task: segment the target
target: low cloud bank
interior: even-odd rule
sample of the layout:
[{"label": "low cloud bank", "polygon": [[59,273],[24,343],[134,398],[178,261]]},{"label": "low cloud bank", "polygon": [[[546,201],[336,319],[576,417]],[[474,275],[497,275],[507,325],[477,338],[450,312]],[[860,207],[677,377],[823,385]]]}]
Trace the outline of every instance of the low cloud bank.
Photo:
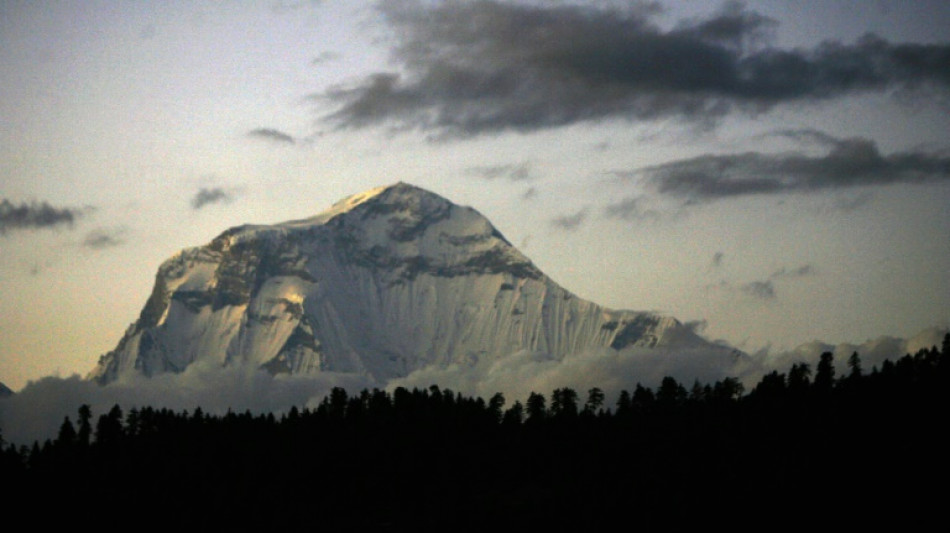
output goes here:
[{"label": "low cloud bank", "polygon": [[814,372],[822,352],[832,352],[834,356],[834,364],[837,376],[846,375],[849,371],[847,364],[848,359],[853,353],[858,352],[864,373],[870,373],[874,367],[880,368],[885,360],[895,361],[907,354],[913,355],[922,349],[941,348],[944,336],[950,332],[950,328],[934,326],[923,330],[912,337],[905,339],[889,336],[880,336],[874,339],[869,339],[860,344],[850,343],[831,344],[816,340],[800,345],[792,350],[773,352],[767,348],[749,357],[747,365],[740,369],[744,380],[754,384],[766,373],[775,370],[781,373],[786,373],[792,364],[805,362]]},{"label": "low cloud bank", "polygon": [[657,387],[665,376],[674,376],[678,380],[689,385],[695,380],[702,382],[713,382],[730,376],[740,359],[747,356],[726,348],[718,349],[669,350],[640,348],[619,351],[606,348],[572,355],[558,361],[544,354],[522,351],[500,360],[471,367],[450,366],[446,368],[428,368],[417,371],[404,378],[392,381],[389,386],[425,387],[433,383],[470,395],[487,398],[497,392],[504,393],[509,406],[517,400],[524,402],[530,392],[537,392],[548,396],[555,388],[570,387],[577,391],[582,398],[590,388],[597,387],[605,392],[610,402],[624,389],[631,390],[639,383],[650,388]]},{"label": "low cloud bank", "polygon": [[76,375],[67,378],[48,377],[29,383],[15,395],[0,401],[0,426],[4,440],[18,444],[26,444],[55,437],[66,415],[75,423],[77,408],[83,404],[89,404],[96,419],[117,404],[126,412],[133,407],[167,408],[177,412],[184,410],[191,411],[200,406],[205,413],[223,415],[228,411],[260,413],[286,411],[292,406],[314,408],[336,385],[353,392],[381,385],[362,376],[329,372],[314,376],[272,376],[262,371],[233,368],[211,368],[194,365],[181,374],[165,374],[152,377],[133,376],[102,387]]},{"label": "low cloud bank", "polygon": [[168,374],[147,378],[135,375],[103,387],[74,375],[68,378],[48,377],[32,382],[14,396],[0,400],[0,426],[4,440],[20,445],[53,438],[66,415],[75,422],[78,406],[89,404],[96,418],[118,403],[126,413],[133,407],[149,406],[189,412],[200,406],[205,413],[222,415],[228,411],[260,413],[286,411],[292,406],[315,408],[333,387],[342,387],[353,395],[364,389],[427,388],[431,385],[486,399],[497,392],[504,393],[508,406],[534,392],[548,396],[556,388],[571,387],[584,399],[589,388],[598,387],[606,393],[608,407],[612,407],[621,390],[632,391],[638,383],[655,389],[665,376],[671,376],[688,388],[696,381],[710,384],[727,377],[738,377],[750,391],[763,375],[774,370],[785,374],[793,363],[805,362],[815,369],[821,352],[832,351],[837,375],[847,374],[847,358],[855,351],[859,353],[865,373],[889,359],[893,361],[924,348],[940,347],[947,328],[931,327],[908,339],[883,336],[860,344],[843,343],[835,345],[814,341],[784,352],[761,351],[748,356],[727,347],[687,350],[656,349],[594,350],[557,359],[541,353],[521,351],[501,359],[470,366],[452,365],[442,368],[425,368],[385,384],[354,374],[326,373],[308,376],[273,376],[258,370],[194,365],[181,374]]}]

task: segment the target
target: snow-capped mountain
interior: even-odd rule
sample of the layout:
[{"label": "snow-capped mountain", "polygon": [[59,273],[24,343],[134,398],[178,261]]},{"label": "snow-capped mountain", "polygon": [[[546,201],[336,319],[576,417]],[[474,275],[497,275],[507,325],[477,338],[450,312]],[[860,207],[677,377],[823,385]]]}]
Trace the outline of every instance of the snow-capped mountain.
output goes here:
[{"label": "snow-capped mountain", "polygon": [[112,351],[104,355],[88,377],[104,384],[130,373],[180,372],[198,360],[223,365],[252,365],[274,373],[308,374],[328,371],[360,374],[383,382],[431,365],[467,365],[496,360],[526,349],[559,359],[588,349],[668,346],[729,350],[705,341],[675,319],[647,312],[609,310],[575,296],[552,281],[474,209],[453,204],[438,195],[402,182],[348,197],[315,217],[268,226],[247,225],[229,229],[207,245],[183,250],[160,265],[153,291],[139,317]]}]

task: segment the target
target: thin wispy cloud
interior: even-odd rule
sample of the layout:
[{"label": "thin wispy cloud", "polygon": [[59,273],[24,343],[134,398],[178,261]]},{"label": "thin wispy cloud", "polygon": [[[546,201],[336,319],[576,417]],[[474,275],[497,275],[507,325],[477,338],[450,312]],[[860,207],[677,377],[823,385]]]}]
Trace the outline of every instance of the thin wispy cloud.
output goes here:
[{"label": "thin wispy cloud", "polygon": [[[736,285],[725,280],[720,280],[718,284],[708,285],[707,289],[717,289],[732,292],[737,292],[761,301],[776,301],[779,295],[775,282],[784,283],[799,279],[816,275],[817,271],[816,266],[809,264],[804,264],[793,268],[783,266],[774,271],[765,279],[756,280]],[[713,256],[710,266],[710,270],[720,270],[723,264],[724,252],[716,252]]]},{"label": "thin wispy cloud", "polygon": [[787,138],[802,144],[808,144],[832,148],[837,145],[841,140],[823,131],[811,128],[799,128],[797,129],[781,129],[769,133],[770,136]]},{"label": "thin wispy cloud", "polygon": [[399,70],[376,72],[355,85],[333,87],[320,96],[338,104],[338,109],[327,118],[343,127],[356,128],[387,123],[400,129],[417,128],[452,137],[516,131],[523,132],[607,119],[649,120],[672,117],[708,124],[734,112],[756,114],[784,104],[815,102],[863,93],[899,92],[911,99],[923,87],[943,93],[950,89],[950,44],[893,43],[871,33],[852,43],[825,41],[808,48],[783,49],[769,45],[778,22],[733,2],[711,17],[683,22],[672,29],[663,29],[656,21],[658,3],[631,3],[623,6],[575,5],[560,3],[515,4],[489,0],[429,3],[410,1],[380,3],[380,11],[395,31],[397,42],[392,51]]},{"label": "thin wispy cloud", "polygon": [[574,214],[559,216],[552,219],[551,224],[556,228],[568,231],[573,231],[579,228],[587,218],[588,214],[588,208],[583,208]]},{"label": "thin wispy cloud", "polygon": [[522,162],[524,163],[514,164],[483,166],[479,166],[467,168],[464,172],[467,175],[478,177],[488,180],[505,179],[511,181],[527,181],[533,178],[529,162]]},{"label": "thin wispy cloud", "polygon": [[659,217],[659,212],[654,209],[646,207],[646,197],[642,196],[631,197],[625,198],[617,202],[609,204],[604,208],[604,216],[608,218],[614,218],[629,221],[640,221],[650,219],[655,219]]},{"label": "thin wispy cloud", "polygon": [[298,10],[310,7],[317,7],[323,4],[325,0],[274,0],[270,5],[272,11],[279,14],[298,11]]},{"label": "thin wispy cloud", "polygon": [[816,274],[816,270],[814,266],[809,264],[805,264],[795,268],[782,267],[771,274],[770,279],[791,279],[814,275]]},{"label": "thin wispy cloud", "polygon": [[0,236],[9,231],[49,228],[65,226],[72,226],[76,219],[83,215],[83,210],[73,208],[55,207],[44,201],[40,202],[22,203],[16,204],[4,198],[0,203]]},{"label": "thin wispy cloud", "polygon": [[842,196],[835,198],[830,206],[830,210],[847,212],[854,211],[865,206],[871,202],[874,196],[870,192],[864,191],[858,194]]},{"label": "thin wispy cloud", "polygon": [[763,300],[774,300],[776,297],[775,287],[771,280],[766,280],[764,281],[754,281],[744,284],[739,287],[740,291],[755,298]]},{"label": "thin wispy cloud", "polygon": [[[236,367],[205,367],[193,364],[180,373],[161,374],[150,378],[138,375],[128,376],[121,381],[103,386],[75,375],[67,378],[47,377],[30,382],[16,394],[0,402],[0,418],[3,422],[4,438],[9,442],[28,445],[34,441],[54,437],[65,416],[74,417],[78,405],[89,404],[94,414],[104,413],[117,404],[126,409],[145,405],[179,411],[200,406],[205,413],[222,415],[227,412],[278,413],[287,412],[291,406],[315,408],[333,387],[342,387],[350,393],[377,387],[392,391],[396,386],[426,388],[435,383],[467,395],[486,397],[501,391],[507,398],[524,400],[530,392],[549,391],[559,387],[571,387],[581,391],[595,386],[603,389],[613,401],[621,390],[629,390],[636,382],[655,389],[667,375],[683,383],[716,381],[728,377],[739,377],[750,388],[768,371],[786,372],[792,364],[804,361],[814,367],[823,351],[834,351],[837,368],[842,368],[849,355],[857,350],[867,368],[938,343],[947,332],[947,328],[930,328],[909,339],[882,337],[859,344],[828,344],[817,341],[802,345],[793,350],[771,353],[767,350],[757,357],[738,356],[728,350],[672,350],[664,348],[629,348],[619,352],[608,349],[584,351],[557,361],[525,350],[484,365],[455,365],[426,367],[387,384],[354,374],[327,372],[312,375],[276,377],[262,371]],[[685,328],[698,334],[706,328],[706,320],[687,322]]]},{"label": "thin wispy cloud", "polygon": [[296,139],[292,136],[279,130],[270,128],[257,128],[246,133],[249,137],[272,141],[285,144],[296,144]]},{"label": "thin wispy cloud", "polygon": [[125,243],[124,235],[127,231],[123,228],[97,228],[88,233],[85,237],[82,243],[83,247],[89,248],[95,250],[99,250],[111,248],[119,246]]},{"label": "thin wispy cloud", "polygon": [[233,200],[233,196],[230,192],[220,187],[206,188],[202,187],[191,200],[191,205],[193,209],[198,210],[212,204],[221,203],[229,203]]},{"label": "thin wispy cloud", "polygon": [[338,61],[342,58],[342,54],[336,52],[330,51],[324,51],[314,58],[311,62],[312,65],[321,65],[333,62]]},{"label": "thin wispy cloud", "polygon": [[[643,177],[646,184],[662,195],[679,198],[694,203],[739,196],[793,193],[806,193],[902,183],[924,183],[950,180],[950,156],[942,153],[912,152],[899,152],[883,155],[872,140],[862,138],[835,139],[828,154],[813,157],[800,152],[772,154],[756,152],[721,155],[706,155],[673,161],[641,169],[636,173]],[[822,141],[827,144],[833,141],[830,137]]]}]

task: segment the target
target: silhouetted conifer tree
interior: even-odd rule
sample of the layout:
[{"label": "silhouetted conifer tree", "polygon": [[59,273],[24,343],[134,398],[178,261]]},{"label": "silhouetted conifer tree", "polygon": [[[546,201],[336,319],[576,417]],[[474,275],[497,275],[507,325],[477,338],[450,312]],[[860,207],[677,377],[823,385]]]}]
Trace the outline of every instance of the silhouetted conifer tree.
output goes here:
[{"label": "silhouetted conifer tree", "polygon": [[656,403],[666,408],[682,405],[688,397],[688,394],[684,387],[677,382],[673,377],[668,376],[664,377],[656,394]]},{"label": "silhouetted conifer tree", "polygon": [[346,391],[340,387],[333,387],[329,396],[328,409],[327,413],[330,418],[336,420],[341,420],[345,417],[348,398]]},{"label": "silhouetted conifer tree", "polygon": [[639,383],[637,383],[632,398],[632,405],[634,412],[643,414],[652,410],[655,401],[655,396],[652,390],[643,386]]},{"label": "silhouetted conifer tree", "polygon": [[693,385],[690,390],[688,398],[690,402],[700,403],[706,400],[706,388],[696,379]]},{"label": "silhouetted conifer tree", "polygon": [[590,415],[596,415],[601,410],[604,403],[605,397],[604,391],[597,387],[595,387],[588,390],[588,397],[584,409],[585,412]]},{"label": "silhouetted conifer tree", "polygon": [[524,416],[524,408],[520,401],[516,401],[510,408],[505,411],[502,422],[505,425],[511,426],[516,425],[520,426],[522,424]]},{"label": "silhouetted conifer tree", "polygon": [[744,391],[744,387],[740,381],[735,378],[729,377],[715,383],[712,392],[712,400],[719,403],[726,403],[735,401],[741,398]]},{"label": "silhouetted conifer tree", "polygon": [[77,440],[80,445],[87,446],[90,444],[90,439],[92,431],[91,423],[92,415],[90,405],[84,404],[78,408],[78,420],[79,426],[77,434]]},{"label": "silhouetted conifer tree", "polygon": [[576,391],[570,388],[562,388],[553,390],[551,404],[551,412],[552,416],[562,418],[572,418],[578,416],[578,395]]},{"label": "silhouetted conifer tree", "polygon": [[503,394],[499,392],[493,395],[489,401],[488,408],[489,413],[495,423],[501,422],[503,414],[502,409],[505,404],[505,399]]},{"label": "silhouetted conifer tree", "polygon": [[116,404],[111,409],[108,414],[102,415],[99,417],[96,428],[96,443],[107,444],[116,442],[121,439],[123,431],[122,420],[122,412],[120,407]]},{"label": "silhouetted conifer tree", "polygon": [[631,415],[633,410],[632,407],[632,400],[630,394],[627,390],[622,390],[619,395],[616,405],[617,408],[616,413],[617,418],[623,418]]},{"label": "silhouetted conifer tree", "polygon": [[545,419],[547,414],[545,397],[541,394],[532,392],[527,399],[526,408],[527,421],[534,423],[539,422]]},{"label": "silhouetted conifer tree", "polygon": [[786,379],[784,374],[780,374],[776,371],[772,371],[762,377],[760,381],[753,390],[751,395],[755,398],[760,399],[775,400],[784,397],[786,390]]},{"label": "silhouetted conifer tree", "polygon": [[809,388],[811,371],[809,365],[803,362],[801,363],[793,364],[788,374],[787,382],[789,391],[794,394],[799,394],[803,393]]},{"label": "silhouetted conifer tree", "polygon": [[834,384],[835,372],[833,362],[833,352],[823,352],[820,357],[813,385],[816,390],[822,393],[827,393],[831,391]]},{"label": "silhouetted conifer tree", "polygon": [[863,374],[860,357],[857,351],[854,351],[848,360],[848,364],[850,372],[848,377],[853,380],[859,379]]},{"label": "silhouetted conifer tree", "polygon": [[77,441],[77,433],[73,425],[68,416],[66,416],[59,429],[58,435],[56,441],[56,445],[64,447],[72,447]]}]

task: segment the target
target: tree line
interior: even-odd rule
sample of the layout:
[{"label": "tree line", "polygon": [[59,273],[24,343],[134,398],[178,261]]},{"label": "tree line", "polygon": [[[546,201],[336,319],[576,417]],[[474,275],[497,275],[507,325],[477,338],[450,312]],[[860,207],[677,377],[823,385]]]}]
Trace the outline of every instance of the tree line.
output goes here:
[{"label": "tree line", "polygon": [[605,524],[621,515],[654,524],[712,520],[725,509],[744,508],[745,512],[803,520],[807,514],[788,516],[790,499],[886,501],[876,511],[878,518],[888,509],[903,520],[923,519],[928,508],[938,509],[944,496],[927,488],[949,473],[944,423],[950,382],[950,333],[940,348],[932,347],[866,371],[855,352],[840,373],[830,352],[823,353],[814,369],[804,362],[767,374],[749,391],[734,377],[707,384],[683,384],[668,376],[654,389],[637,384],[609,406],[600,388],[579,392],[567,387],[509,403],[500,392],[485,400],[433,385],[427,389],[363,390],[355,395],[336,387],[314,408],[293,408],[281,414],[179,412],[146,406],[124,410],[118,405],[96,417],[86,404],[64,420],[56,437],[27,446],[1,445],[0,471],[5,487],[16,487],[18,496],[8,502],[25,504],[35,498],[77,513],[95,509],[105,517],[132,519],[140,516],[167,525],[299,526],[306,523],[358,528],[429,526],[481,529],[500,523],[531,525]]}]

